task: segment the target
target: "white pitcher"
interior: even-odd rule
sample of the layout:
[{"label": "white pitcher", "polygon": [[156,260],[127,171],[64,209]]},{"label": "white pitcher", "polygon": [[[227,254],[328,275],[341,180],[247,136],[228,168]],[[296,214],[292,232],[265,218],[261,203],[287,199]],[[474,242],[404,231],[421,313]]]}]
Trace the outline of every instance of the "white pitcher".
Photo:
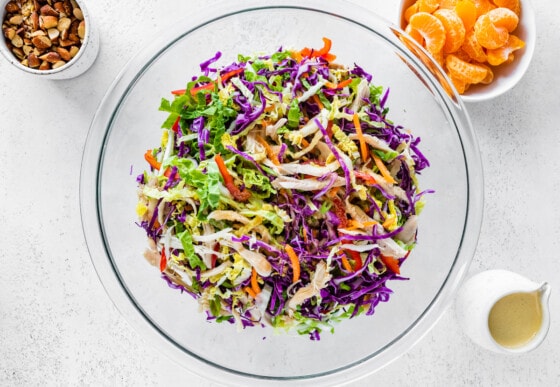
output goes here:
[{"label": "white pitcher", "polygon": [[[504,270],[490,270],[474,275],[461,288],[457,297],[455,306],[458,320],[467,335],[476,343],[487,349],[501,353],[521,353],[529,351],[537,347],[545,338],[550,325],[550,318],[548,301],[550,294],[550,287],[548,283],[536,283],[516,273]],[[525,309],[525,313],[535,313],[534,316],[523,315],[519,316],[518,309],[534,296],[536,300],[532,308]],[[504,342],[503,337],[515,339],[514,334],[521,335],[531,335],[524,338],[519,336],[519,343]],[[507,319],[513,315],[522,318],[517,322]],[[529,332],[530,325],[539,321],[534,327],[534,332]],[[499,326],[500,321],[508,323]],[[526,322],[530,320],[532,324]]]}]

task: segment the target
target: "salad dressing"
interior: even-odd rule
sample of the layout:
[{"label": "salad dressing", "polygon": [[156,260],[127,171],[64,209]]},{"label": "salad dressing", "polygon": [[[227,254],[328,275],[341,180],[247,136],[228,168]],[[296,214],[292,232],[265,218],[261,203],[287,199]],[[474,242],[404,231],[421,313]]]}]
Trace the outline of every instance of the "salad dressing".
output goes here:
[{"label": "salad dressing", "polygon": [[519,292],[508,295],[498,300],[491,310],[488,319],[488,324],[491,335],[498,344],[504,347],[511,348],[517,348],[526,344],[532,340],[541,329],[543,318],[543,309],[541,303],[539,290],[534,292]]}]

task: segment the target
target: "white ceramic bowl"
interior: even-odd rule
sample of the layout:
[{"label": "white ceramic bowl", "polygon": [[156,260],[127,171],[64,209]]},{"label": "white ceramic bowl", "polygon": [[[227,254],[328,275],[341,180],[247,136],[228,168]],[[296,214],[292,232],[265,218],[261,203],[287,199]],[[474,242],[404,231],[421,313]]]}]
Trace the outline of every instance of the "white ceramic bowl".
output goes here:
[{"label": "white ceramic bowl", "polygon": [[[525,47],[515,52],[515,60],[511,63],[493,67],[494,79],[491,83],[486,85],[480,84],[471,86],[461,97],[465,102],[477,102],[489,100],[499,96],[510,90],[519,82],[526,72],[530,64],[534,53],[537,32],[534,9],[530,0],[520,0],[521,4],[521,13],[518,27],[513,33],[525,42]],[[398,16],[398,24],[403,30],[406,26],[406,21],[404,18],[404,11],[417,0],[401,0]]]},{"label": "white ceramic bowl", "polygon": [[[12,53],[8,47],[3,32],[0,38],[0,51],[7,60],[15,67],[29,75],[45,79],[55,80],[72,79],[82,74],[91,67],[95,60],[99,51],[99,37],[98,32],[90,14],[82,0],[76,1],[82,11],[86,26],[85,36],[78,52],[75,57],[59,68],[48,70],[41,70],[32,68],[22,65],[16,56]],[[10,0],[0,0],[2,22],[6,13],[5,6]]]}]

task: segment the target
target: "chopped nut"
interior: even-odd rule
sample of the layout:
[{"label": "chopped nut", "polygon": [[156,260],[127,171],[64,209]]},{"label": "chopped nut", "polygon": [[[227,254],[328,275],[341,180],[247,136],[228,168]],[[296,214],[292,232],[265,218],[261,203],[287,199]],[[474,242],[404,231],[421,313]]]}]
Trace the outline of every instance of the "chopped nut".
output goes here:
[{"label": "chopped nut", "polygon": [[72,58],[72,56],[68,50],[62,47],[56,47],[56,51],[64,61],[70,61]]},{"label": "chopped nut", "polygon": [[76,44],[77,43],[72,40],[62,38],[62,35],[60,40],[59,38],[59,45],[62,47],[68,47],[72,46]]},{"label": "chopped nut", "polygon": [[41,63],[39,67],[39,70],[48,70],[50,69],[50,65],[49,62],[45,61],[41,62]]},{"label": "chopped nut", "polygon": [[38,30],[36,31],[35,31],[29,34],[29,37],[32,38],[38,36],[44,36],[47,34],[42,30]]},{"label": "chopped nut", "polygon": [[5,37],[9,40],[11,40],[15,37],[16,33],[16,30],[10,27],[10,28],[5,29],[4,32]]},{"label": "chopped nut", "polygon": [[78,32],[78,36],[82,39],[84,39],[85,35],[85,21],[82,20],[79,24],[77,32]]},{"label": "chopped nut", "polygon": [[20,35],[15,35],[11,41],[11,42],[14,47],[22,47],[23,45],[23,40]]},{"label": "chopped nut", "polygon": [[74,8],[73,13],[73,14],[77,19],[81,21],[84,20],[84,17],[81,9],[79,8]]},{"label": "chopped nut", "polygon": [[41,63],[37,56],[33,53],[30,53],[28,56],[28,63],[29,67],[36,68],[34,67],[39,67],[40,63]]},{"label": "chopped nut", "polygon": [[66,17],[64,17],[59,19],[57,27],[59,31],[63,32],[61,31],[67,30],[70,28],[72,20]]},{"label": "chopped nut", "polygon": [[20,48],[16,47],[12,49],[12,51],[16,57],[20,60],[24,60],[23,59],[25,56],[23,52],[22,48]]},{"label": "chopped nut", "polygon": [[57,17],[53,16],[40,16],[39,21],[40,19],[40,24],[44,29],[48,29],[53,28],[58,26],[59,21]]},{"label": "chopped nut", "polygon": [[23,23],[23,16],[19,14],[13,16],[9,19],[9,23],[13,25],[19,25]]},{"label": "chopped nut", "polygon": [[39,16],[37,12],[33,12],[30,16],[30,19],[32,24],[32,28],[33,30],[37,30],[39,27]]},{"label": "chopped nut", "polygon": [[75,57],[77,54],[79,50],[80,49],[76,46],[71,46],[69,52],[71,56],[71,57]]},{"label": "chopped nut", "polygon": [[60,14],[61,13],[65,13],[65,10],[62,2],[55,2],[53,5],[54,9]]},{"label": "chopped nut", "polygon": [[59,14],[59,12],[53,8],[48,4],[44,4],[40,9],[40,14],[43,16],[53,16],[58,18]]},{"label": "chopped nut", "polygon": [[7,13],[15,13],[20,12],[20,7],[16,2],[12,1],[11,1],[6,4],[5,9]]},{"label": "chopped nut", "polygon": [[56,28],[51,28],[47,30],[47,33],[51,41],[59,37],[60,33],[60,31]]},{"label": "chopped nut", "polygon": [[33,48],[29,45],[24,45],[22,48],[25,55],[28,56],[33,50]]},{"label": "chopped nut", "polygon": [[55,69],[63,66],[67,63],[66,62],[61,60],[56,62],[52,65],[52,69]]},{"label": "chopped nut", "polygon": [[52,45],[51,40],[46,36],[34,36],[32,40],[33,45],[39,49],[43,49],[50,48]]},{"label": "chopped nut", "polygon": [[51,51],[39,57],[40,60],[46,61],[50,63],[54,63],[60,60],[61,59],[59,54]]}]

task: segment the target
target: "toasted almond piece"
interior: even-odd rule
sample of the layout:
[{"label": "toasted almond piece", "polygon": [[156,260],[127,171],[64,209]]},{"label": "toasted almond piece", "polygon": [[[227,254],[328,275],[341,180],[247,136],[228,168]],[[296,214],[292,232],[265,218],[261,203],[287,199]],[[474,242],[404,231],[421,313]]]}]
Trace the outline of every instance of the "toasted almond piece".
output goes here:
[{"label": "toasted almond piece", "polygon": [[40,24],[44,29],[48,29],[57,27],[59,23],[58,17],[54,16],[40,16]]},{"label": "toasted almond piece", "polygon": [[40,14],[43,16],[53,16],[58,18],[60,13],[48,4],[44,4],[40,9]]},{"label": "toasted almond piece", "polygon": [[11,1],[6,4],[5,9],[7,13],[15,13],[20,12],[20,7],[16,2],[12,1]]},{"label": "toasted almond piece", "polygon": [[34,68],[39,67],[39,66],[41,63],[38,57],[34,53],[30,53],[28,56],[28,63],[29,67]]},{"label": "toasted almond piece", "polygon": [[11,41],[12,45],[15,47],[22,47],[23,45],[23,40],[20,35],[15,35]]},{"label": "toasted almond piece", "polygon": [[13,16],[9,19],[9,23],[13,25],[18,25],[22,24],[23,20],[23,16],[19,14]]},{"label": "toasted almond piece", "polygon": [[22,48],[16,47],[15,46],[12,50],[13,54],[20,60],[23,60],[25,56],[23,51]]},{"label": "toasted almond piece", "polygon": [[8,40],[12,40],[15,36],[16,35],[16,31],[15,29],[10,27],[4,30],[4,35]]},{"label": "toasted almond piece", "polygon": [[69,51],[66,49],[62,47],[56,47],[55,50],[60,56],[62,60],[66,61],[70,61],[72,58],[72,57]]},{"label": "toasted almond piece", "polygon": [[64,17],[59,19],[57,27],[59,31],[64,32],[62,31],[67,30],[70,28],[71,24],[71,19],[67,18],[68,17]]},{"label": "toasted almond piece", "polygon": [[74,17],[81,21],[85,19],[84,18],[82,10],[79,8],[74,8],[73,13]]},{"label": "toasted almond piece", "polygon": [[69,52],[72,58],[76,56],[78,54],[79,50],[80,49],[76,46],[71,46]]},{"label": "toasted almond piece", "polygon": [[29,34],[29,37],[32,38],[38,36],[46,36],[46,35],[45,31],[39,29]]},{"label": "toasted almond piece", "polygon": [[39,70],[48,70],[50,69],[50,65],[49,62],[46,61],[42,61],[39,67]]},{"label": "toasted almond piece", "polygon": [[29,67],[28,62],[28,60],[27,59],[23,59],[20,63],[24,66]]},{"label": "toasted almond piece", "polygon": [[67,62],[61,60],[56,62],[52,65],[52,69],[60,68],[61,67],[65,65],[66,63]]},{"label": "toasted almond piece", "polygon": [[53,5],[54,9],[60,14],[61,13],[65,13],[65,10],[62,2],[55,2]]},{"label": "toasted almond piece", "polygon": [[60,31],[56,28],[51,28],[47,30],[47,33],[49,37],[51,40],[52,41],[60,36]]},{"label": "toasted almond piece", "polygon": [[68,47],[72,46],[76,44],[73,40],[65,39],[61,36],[59,40],[59,45],[62,47]]},{"label": "toasted almond piece", "polygon": [[28,56],[33,50],[33,48],[29,45],[24,45],[22,48],[25,55]]},{"label": "toasted almond piece", "polygon": [[41,50],[42,49],[51,48],[52,44],[51,40],[46,36],[37,36],[33,37],[32,42],[34,46]]},{"label": "toasted almond piece", "polygon": [[50,51],[43,55],[38,58],[42,60],[51,63],[55,63],[61,59],[59,54],[56,52]]},{"label": "toasted almond piece", "polygon": [[79,25],[78,28],[78,36],[82,39],[84,39],[85,35],[85,21],[82,20]]},{"label": "toasted almond piece", "polygon": [[33,30],[37,30],[38,29],[40,24],[39,20],[39,16],[37,12],[33,12],[30,16],[31,26]]}]

